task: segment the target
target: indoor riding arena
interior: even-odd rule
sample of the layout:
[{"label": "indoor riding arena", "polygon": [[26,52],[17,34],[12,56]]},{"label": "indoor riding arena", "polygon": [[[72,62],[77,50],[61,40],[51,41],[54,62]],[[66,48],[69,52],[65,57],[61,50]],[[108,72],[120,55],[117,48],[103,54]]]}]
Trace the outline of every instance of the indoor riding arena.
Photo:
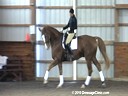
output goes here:
[{"label": "indoor riding arena", "polygon": [[[0,0],[0,96],[128,96],[128,31],[128,0]],[[69,45],[68,49],[62,45],[68,46],[63,43],[64,37],[66,41],[71,32],[74,22],[71,18],[76,17],[77,22],[77,29],[74,28],[72,32],[75,35]],[[65,30],[65,26],[70,28],[66,29]],[[71,53],[67,51],[70,49]],[[76,49],[72,49],[73,46]]]}]

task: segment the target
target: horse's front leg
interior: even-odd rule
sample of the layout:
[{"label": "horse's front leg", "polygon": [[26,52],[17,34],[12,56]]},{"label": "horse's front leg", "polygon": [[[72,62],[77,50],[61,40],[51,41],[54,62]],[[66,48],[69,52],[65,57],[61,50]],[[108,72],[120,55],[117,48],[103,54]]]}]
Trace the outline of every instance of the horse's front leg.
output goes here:
[{"label": "horse's front leg", "polygon": [[62,73],[63,69],[62,71],[62,62],[58,64],[59,71],[60,77],[59,76],[60,80],[59,83],[57,87],[57,88],[61,88],[64,82],[64,79]]},{"label": "horse's front leg", "polygon": [[48,70],[46,70],[44,77],[44,84],[47,84],[48,82],[48,78],[49,72],[53,67],[57,65],[57,60],[53,60],[55,61],[51,62],[48,68]]}]

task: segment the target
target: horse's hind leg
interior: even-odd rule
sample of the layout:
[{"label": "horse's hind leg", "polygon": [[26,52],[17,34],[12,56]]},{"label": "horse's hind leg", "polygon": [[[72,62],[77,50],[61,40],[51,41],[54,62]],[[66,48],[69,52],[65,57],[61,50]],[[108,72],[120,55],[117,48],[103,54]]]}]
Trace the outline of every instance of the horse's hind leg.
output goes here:
[{"label": "horse's hind leg", "polygon": [[101,69],[101,65],[100,64],[96,58],[95,56],[93,59],[94,66],[95,65],[96,66],[99,72],[100,77],[102,84],[103,87],[106,87],[105,80],[103,73]]},{"label": "horse's hind leg", "polygon": [[85,86],[88,86],[90,82],[91,78],[92,71],[92,67],[91,60],[87,60],[88,73],[88,75],[84,84],[82,84],[81,88],[85,88]]}]

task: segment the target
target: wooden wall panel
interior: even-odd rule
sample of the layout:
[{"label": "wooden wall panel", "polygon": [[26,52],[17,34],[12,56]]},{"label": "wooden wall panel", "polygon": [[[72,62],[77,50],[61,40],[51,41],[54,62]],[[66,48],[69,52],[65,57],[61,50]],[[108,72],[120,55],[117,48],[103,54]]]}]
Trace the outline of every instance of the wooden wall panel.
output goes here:
[{"label": "wooden wall panel", "polygon": [[115,58],[115,64],[114,68],[115,72],[114,73],[115,77],[127,77],[128,75],[128,42],[117,42],[114,44],[115,46],[114,52],[115,50],[114,54]]},{"label": "wooden wall panel", "polygon": [[29,42],[0,42],[0,55],[4,55],[10,57],[8,58],[14,57],[15,57],[15,56],[20,58],[22,60],[23,64],[23,79],[26,80],[33,80],[35,76],[35,72],[34,61],[35,63],[34,56],[34,49],[33,45]]}]

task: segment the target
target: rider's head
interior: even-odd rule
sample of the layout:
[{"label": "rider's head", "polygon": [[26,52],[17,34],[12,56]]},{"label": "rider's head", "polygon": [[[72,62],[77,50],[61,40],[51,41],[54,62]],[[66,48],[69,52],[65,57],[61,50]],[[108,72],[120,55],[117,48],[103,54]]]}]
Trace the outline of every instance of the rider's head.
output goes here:
[{"label": "rider's head", "polygon": [[74,13],[74,10],[72,8],[69,10],[70,15],[71,17]]}]

